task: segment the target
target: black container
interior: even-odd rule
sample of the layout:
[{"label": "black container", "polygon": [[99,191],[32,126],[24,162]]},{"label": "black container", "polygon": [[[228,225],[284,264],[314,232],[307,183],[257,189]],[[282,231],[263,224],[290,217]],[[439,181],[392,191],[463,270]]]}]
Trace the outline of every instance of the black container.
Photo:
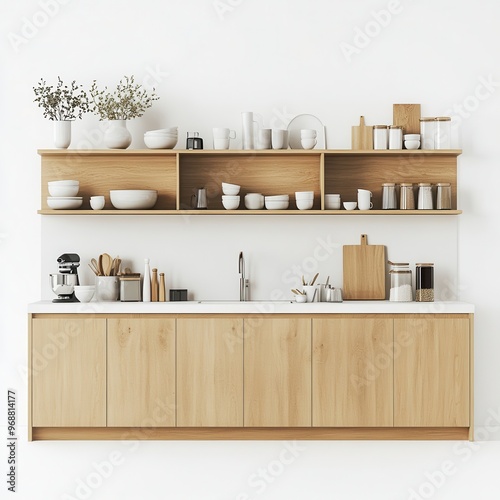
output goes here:
[{"label": "black container", "polygon": [[187,301],[188,299],[188,290],[186,289],[170,289],[169,292],[169,300],[172,301]]},{"label": "black container", "polygon": [[198,132],[194,132],[192,133],[188,132],[187,134],[186,149],[191,150],[198,150],[203,149],[203,139],[200,137]]},{"label": "black container", "polygon": [[416,291],[415,300],[418,302],[434,302],[434,263],[417,263],[416,266]]}]

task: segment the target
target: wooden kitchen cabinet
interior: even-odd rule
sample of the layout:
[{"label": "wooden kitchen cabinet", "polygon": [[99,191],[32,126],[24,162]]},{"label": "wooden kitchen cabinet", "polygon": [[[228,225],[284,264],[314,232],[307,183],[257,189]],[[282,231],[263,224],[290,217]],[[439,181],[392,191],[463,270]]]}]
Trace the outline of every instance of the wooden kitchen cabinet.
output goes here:
[{"label": "wooden kitchen cabinet", "polygon": [[434,316],[420,315],[394,319],[394,425],[400,427],[469,427],[470,423],[470,375],[469,371],[470,343],[469,319],[444,315]]},{"label": "wooden kitchen cabinet", "polygon": [[32,425],[38,427],[98,427],[106,425],[106,319],[70,317],[32,319],[31,330],[31,359]]},{"label": "wooden kitchen cabinet", "polygon": [[[315,150],[291,149],[281,150],[120,150],[38,150],[41,157],[41,209],[39,213],[45,215],[198,215],[259,215],[274,214],[354,216],[365,215],[456,215],[462,213],[457,208],[457,157],[461,154],[461,150]],[[391,181],[396,183],[449,182],[452,189],[451,210],[382,210],[382,183]],[[266,195],[287,194],[293,199],[287,210],[246,210],[243,203],[237,210],[224,210],[220,195],[220,183],[214,183],[214,176],[242,186],[246,192],[260,192]],[[76,210],[51,210],[47,204],[48,189],[47,182],[62,179],[79,179],[83,206]],[[153,189],[158,191],[158,201],[152,210],[118,210],[113,208],[108,195],[111,189]],[[325,210],[324,193],[339,193],[343,199],[356,199],[359,185],[373,192],[373,210]],[[298,188],[315,192],[312,210],[297,210],[293,198]],[[191,210],[191,197],[200,186],[206,186],[210,205],[207,210]],[[106,196],[105,210],[90,210],[89,197],[98,191]]]},{"label": "wooden kitchen cabinet", "polygon": [[111,318],[107,320],[107,365],[108,369],[107,384],[107,426],[112,427],[162,427],[175,426],[175,379],[176,375],[175,360],[175,319],[167,318],[141,317],[143,318]]},{"label": "wooden kitchen cabinet", "polygon": [[244,327],[244,427],[302,427],[311,426],[311,318],[270,318],[256,317],[245,319]]},{"label": "wooden kitchen cabinet", "polygon": [[312,350],[312,425],[318,427],[385,427],[393,425],[393,319],[384,317],[349,317],[313,319]]},{"label": "wooden kitchen cabinet", "polygon": [[177,427],[243,427],[243,318],[178,318],[177,323]]}]

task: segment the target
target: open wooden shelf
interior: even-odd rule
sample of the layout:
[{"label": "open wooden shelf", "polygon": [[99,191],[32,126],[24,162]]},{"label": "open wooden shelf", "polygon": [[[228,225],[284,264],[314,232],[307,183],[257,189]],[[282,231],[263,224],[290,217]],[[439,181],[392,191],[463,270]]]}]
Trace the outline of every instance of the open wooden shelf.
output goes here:
[{"label": "open wooden shelf", "polygon": [[[462,150],[215,150],[107,150],[38,150],[42,158],[41,185],[41,209],[38,213],[44,215],[300,215],[457,215],[462,212],[457,207],[457,159]],[[420,182],[449,182],[452,187],[452,210],[381,210],[382,182],[411,182],[415,185]],[[91,211],[89,201],[91,195],[105,195],[107,207],[111,207],[108,192],[113,189],[154,189],[158,191],[158,201],[153,210],[124,210],[108,209],[100,211]],[[83,208],[76,210],[50,210],[46,203],[48,194],[47,181],[72,178],[81,182],[79,196],[83,196]],[[324,194],[339,193],[343,201],[356,200],[358,188],[369,189],[373,194],[374,210],[366,211],[324,210]],[[290,210],[245,210],[243,196],[249,192],[259,192],[265,195],[288,194],[290,198]],[[221,182],[242,185],[240,209],[233,211],[224,210],[221,197]],[[313,191],[315,195],[313,209],[306,211],[295,210],[294,191]],[[206,187],[210,210],[191,210],[191,197],[199,187]]]}]

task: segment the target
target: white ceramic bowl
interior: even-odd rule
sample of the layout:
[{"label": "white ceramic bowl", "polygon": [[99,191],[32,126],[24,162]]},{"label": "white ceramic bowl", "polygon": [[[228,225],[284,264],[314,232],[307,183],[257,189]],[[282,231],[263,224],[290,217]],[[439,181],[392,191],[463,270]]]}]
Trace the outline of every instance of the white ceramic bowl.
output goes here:
[{"label": "white ceramic bowl", "polygon": [[273,200],[268,200],[266,196],[265,203],[265,205],[266,209],[271,210],[284,210],[288,209],[289,205],[289,201],[287,200],[277,200],[279,201]]},{"label": "white ceramic bowl", "polygon": [[147,147],[151,149],[173,149],[176,145],[179,140],[175,137],[171,137],[159,135],[155,136],[156,135],[148,135],[144,134],[144,142]]},{"label": "white ceramic bowl", "polygon": [[295,192],[295,199],[298,200],[300,199],[305,200],[309,200],[314,199],[314,192],[312,191],[307,191],[303,192]]},{"label": "white ceramic bowl", "polygon": [[420,146],[420,141],[416,140],[405,140],[404,142],[406,149],[413,150],[418,149]]},{"label": "white ceramic bowl", "polygon": [[160,133],[165,133],[176,134],[177,136],[178,131],[178,127],[176,126],[174,127],[167,128],[161,129],[157,129],[145,132],[147,133],[145,134]]},{"label": "white ceramic bowl", "polygon": [[83,197],[47,197],[47,203],[50,208],[56,210],[63,210],[76,209],[82,206],[83,201]]},{"label": "white ceramic bowl", "polygon": [[50,186],[79,186],[79,181],[77,180],[58,180],[56,181],[49,181],[48,184]]},{"label": "white ceramic bowl", "polygon": [[95,292],[95,287],[94,285],[88,286],[82,286],[76,285],[78,286],[74,286],[74,290],[76,298],[81,302],[83,303],[90,302]]},{"label": "white ceramic bowl", "polygon": [[405,134],[404,136],[404,140],[411,140],[420,141],[420,134]]},{"label": "white ceramic bowl", "polygon": [[48,190],[51,197],[76,197],[78,193],[79,189],[79,184],[73,185],[62,185],[58,184],[54,185],[48,182]]},{"label": "white ceramic bowl", "polygon": [[224,195],[237,195],[240,191],[240,186],[235,184],[226,183],[222,182],[222,188]]},{"label": "white ceramic bowl", "polygon": [[175,133],[163,132],[147,132],[143,135],[145,135],[145,137],[162,137],[177,138],[179,134]]},{"label": "white ceramic bowl", "polygon": [[307,296],[305,295],[295,295],[295,301],[298,303],[305,303],[307,299]]},{"label": "white ceramic bowl", "polygon": [[223,196],[222,199],[222,203],[225,209],[228,210],[237,210],[240,204],[240,196]]},{"label": "white ceramic bowl", "polygon": [[264,208],[264,197],[262,194],[258,193],[248,193],[247,195],[246,193],[244,200],[245,204],[245,208],[251,210],[259,210]]},{"label": "white ceramic bowl", "polygon": [[296,199],[296,205],[299,210],[309,210],[313,207],[314,199]]},{"label": "white ceramic bowl", "polygon": [[149,209],[153,208],[156,203],[158,194],[157,190],[110,190],[110,199],[113,207],[117,209],[132,210]]},{"label": "white ceramic bowl", "polygon": [[346,210],[352,210],[356,209],[357,205],[357,202],[353,201],[355,202],[343,202],[343,205]]},{"label": "white ceramic bowl", "polygon": [[340,198],[338,201],[332,200],[333,201],[325,200],[325,209],[330,210],[339,210],[341,206]]},{"label": "white ceramic bowl", "polygon": [[267,196],[265,197],[265,201],[289,201],[289,195],[275,195],[271,196]]}]

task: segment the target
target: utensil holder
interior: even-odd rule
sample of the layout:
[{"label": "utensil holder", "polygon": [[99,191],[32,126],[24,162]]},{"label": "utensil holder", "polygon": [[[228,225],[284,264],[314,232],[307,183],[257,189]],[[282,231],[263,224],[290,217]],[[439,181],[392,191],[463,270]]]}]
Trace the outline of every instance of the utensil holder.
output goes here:
[{"label": "utensil holder", "polygon": [[306,294],[307,301],[308,303],[315,302],[319,302],[319,296],[320,294],[319,289],[319,285],[312,285],[314,286],[307,285],[303,285],[303,290]]},{"label": "utensil holder", "polygon": [[100,302],[109,301],[118,301],[119,297],[120,287],[120,282],[118,277],[114,276],[96,276],[95,285],[96,300]]}]

